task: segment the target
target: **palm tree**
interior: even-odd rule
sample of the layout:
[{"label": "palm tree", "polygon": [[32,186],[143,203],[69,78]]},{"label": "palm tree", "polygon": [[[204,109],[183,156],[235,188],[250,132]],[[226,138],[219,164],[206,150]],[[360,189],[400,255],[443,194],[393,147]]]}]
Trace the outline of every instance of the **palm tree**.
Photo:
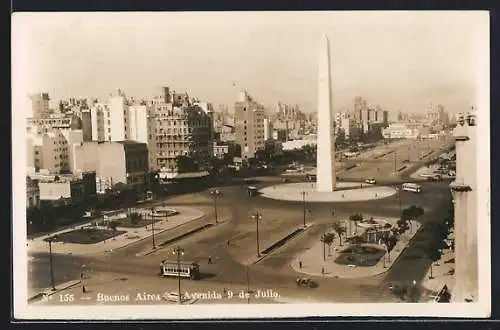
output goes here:
[{"label": "palm tree", "polygon": [[353,221],[355,224],[355,231],[357,235],[357,225],[358,221],[362,221],[363,219],[363,215],[360,213],[357,213],[350,215],[349,220]]},{"label": "palm tree", "polygon": [[326,260],[325,251],[325,245],[328,245],[329,251],[328,255],[332,254],[330,249],[332,244],[334,240],[334,235],[331,233],[326,233],[322,235],[320,241],[324,244],[323,249],[323,254],[324,260]]},{"label": "palm tree", "polygon": [[339,245],[342,246],[342,234],[344,234],[346,230],[346,228],[339,223],[341,222],[336,222],[333,224],[333,228],[335,232],[336,232],[339,237]]}]

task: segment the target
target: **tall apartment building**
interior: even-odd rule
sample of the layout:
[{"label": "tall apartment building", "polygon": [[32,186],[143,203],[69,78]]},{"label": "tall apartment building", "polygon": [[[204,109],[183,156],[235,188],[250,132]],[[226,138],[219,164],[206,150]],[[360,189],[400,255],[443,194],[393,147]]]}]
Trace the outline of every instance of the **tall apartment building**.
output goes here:
[{"label": "tall apartment building", "polygon": [[91,110],[89,109],[83,109],[81,112],[82,127],[83,135],[83,141],[92,141],[92,123]]},{"label": "tall apartment building", "polygon": [[49,107],[50,98],[48,93],[37,93],[31,95],[32,107],[32,116],[35,118],[43,118],[48,117],[51,113],[51,111]]},{"label": "tall apartment building", "polygon": [[177,157],[182,156],[189,156],[198,162],[200,170],[204,170],[212,153],[213,146],[212,139],[212,133],[213,127],[211,114],[208,108],[205,110],[190,100],[187,94],[180,94],[173,92],[167,87],[163,87],[160,94],[154,98],[151,107],[148,126],[149,133],[148,137],[149,155],[150,165],[151,169],[156,170],[175,172],[179,170],[177,166]]},{"label": "tall apartment building", "polygon": [[265,115],[263,106],[252,99],[245,90],[239,93],[238,99],[235,103],[235,129],[236,141],[241,147],[242,158],[253,158],[256,151],[264,148],[264,117]]},{"label": "tall apartment building", "polygon": [[69,171],[69,150],[66,138],[60,130],[54,130],[48,133],[38,134],[28,133],[27,137],[28,157],[28,172],[41,172],[49,174],[57,174],[67,172]]},{"label": "tall apartment building", "polygon": [[268,118],[264,118],[263,125],[264,123],[264,141],[266,141],[270,139],[272,139],[273,125],[270,119]]},{"label": "tall apartment building", "polygon": [[456,148],[456,180],[449,185],[453,196],[454,204],[455,246],[455,284],[452,293],[452,301],[457,302],[473,301],[477,300],[478,288],[478,260],[481,256],[478,253],[477,242],[478,237],[477,220],[477,163],[476,117],[474,109],[471,113],[459,115],[454,133]]},{"label": "tall apartment building", "polygon": [[147,106],[142,104],[131,104],[123,92],[119,90],[117,95],[112,95],[106,103],[94,103],[90,110],[90,117],[92,141],[120,141],[129,140],[147,143],[148,139]]}]

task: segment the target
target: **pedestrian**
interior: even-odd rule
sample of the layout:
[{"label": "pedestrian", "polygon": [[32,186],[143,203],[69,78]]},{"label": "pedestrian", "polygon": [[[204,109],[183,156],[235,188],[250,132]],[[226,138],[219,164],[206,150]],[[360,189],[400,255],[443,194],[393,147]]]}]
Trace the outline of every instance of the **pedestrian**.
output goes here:
[{"label": "pedestrian", "polygon": [[230,240],[227,240],[227,246],[228,248],[230,244]]},{"label": "pedestrian", "polygon": [[208,258],[208,264],[212,264],[212,259],[210,255]]},{"label": "pedestrian", "polygon": [[322,267],[321,272],[323,276],[325,272],[325,271],[324,267]]},{"label": "pedestrian", "polygon": [[225,288],[223,288],[223,295],[225,299],[227,295],[227,289]]},{"label": "pedestrian", "polygon": [[301,263],[303,262],[299,260],[299,269],[302,269],[302,265],[304,265]]}]

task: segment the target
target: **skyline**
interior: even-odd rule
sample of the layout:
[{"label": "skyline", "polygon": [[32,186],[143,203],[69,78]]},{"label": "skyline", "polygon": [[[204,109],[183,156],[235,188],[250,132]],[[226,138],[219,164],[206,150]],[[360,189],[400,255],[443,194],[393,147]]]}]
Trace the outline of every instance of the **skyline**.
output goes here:
[{"label": "skyline", "polygon": [[245,89],[259,102],[273,110],[277,101],[289,104],[298,104],[304,112],[316,111],[318,57],[317,51],[321,36],[326,33],[330,41],[334,111],[352,110],[355,96],[362,96],[372,105],[378,104],[391,112],[424,112],[430,103],[441,104],[451,113],[465,111],[476,102],[475,93],[481,74],[477,72],[484,49],[480,49],[482,23],[483,12],[335,12],[235,12],[224,13],[22,13],[13,15],[13,80],[24,83],[13,84],[15,94],[25,99],[17,104],[30,110],[28,93],[48,92],[53,100],[71,97],[95,97],[102,99],[120,89],[130,96],[141,98],[151,96],[159,86],[170,86],[172,90],[188,93],[204,101],[232,106],[239,90]]}]

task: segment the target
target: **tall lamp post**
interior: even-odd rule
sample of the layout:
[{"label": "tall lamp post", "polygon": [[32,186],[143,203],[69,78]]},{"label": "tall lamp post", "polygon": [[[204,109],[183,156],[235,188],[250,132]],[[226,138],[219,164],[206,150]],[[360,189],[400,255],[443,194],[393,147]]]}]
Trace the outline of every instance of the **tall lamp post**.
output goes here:
[{"label": "tall lamp post", "polygon": [[213,189],[215,190],[211,190],[210,193],[213,197],[214,201],[214,206],[215,220],[215,224],[219,223],[218,222],[217,202],[218,197],[222,194],[221,193],[218,189]]},{"label": "tall lamp post", "polygon": [[48,239],[49,247],[49,255],[50,271],[51,283],[52,291],[54,291],[56,290],[54,280],[53,262],[52,249],[52,243],[53,237],[49,237]]},{"label": "tall lamp post", "polygon": [[303,203],[303,226],[305,229],[306,225],[306,202],[305,197],[307,194],[307,192],[303,191],[301,192]]},{"label": "tall lamp post", "polygon": [[152,227],[152,241],[153,249],[156,249],[155,237],[154,226],[155,219],[154,218],[154,209],[155,211],[154,207],[151,207],[151,211]]},{"label": "tall lamp post", "polygon": [[178,290],[178,294],[179,304],[182,304],[181,288],[180,273],[180,259],[183,254],[184,256],[184,249],[178,246],[177,247],[176,246],[172,252],[172,253],[177,256],[177,264]]},{"label": "tall lamp post", "polygon": [[394,153],[394,171],[396,174],[397,170],[397,150],[395,150]]},{"label": "tall lamp post", "polygon": [[255,221],[256,225],[256,239],[257,253],[257,257],[259,257],[261,256],[260,252],[259,239],[259,222],[262,218],[262,215],[257,211],[256,210],[252,216],[252,219]]}]

